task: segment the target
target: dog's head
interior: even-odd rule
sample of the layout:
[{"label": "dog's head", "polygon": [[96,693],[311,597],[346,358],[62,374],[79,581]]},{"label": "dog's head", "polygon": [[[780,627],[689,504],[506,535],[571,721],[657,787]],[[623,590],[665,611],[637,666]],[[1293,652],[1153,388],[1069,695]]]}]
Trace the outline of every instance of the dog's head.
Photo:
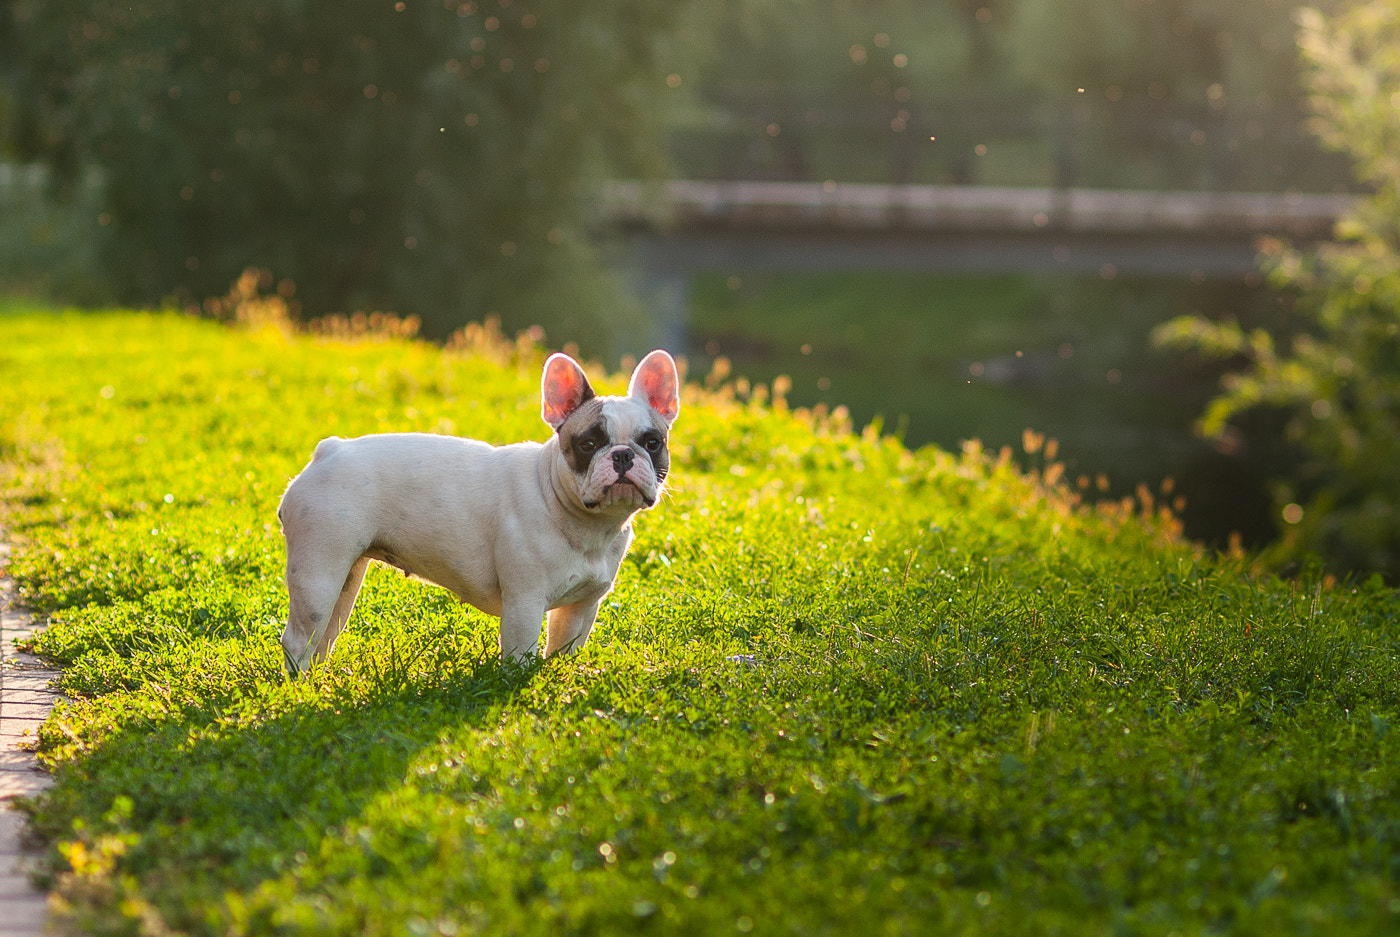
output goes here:
[{"label": "dog's head", "polygon": [[554,354],[546,361],[542,381],[542,417],[556,432],[561,453],[577,484],[577,495],[584,508],[605,513],[627,513],[656,504],[669,469],[668,433],[679,412],[679,379],[673,358],[659,349],[648,354],[635,368],[626,396],[596,396],[581,367],[566,354]]}]

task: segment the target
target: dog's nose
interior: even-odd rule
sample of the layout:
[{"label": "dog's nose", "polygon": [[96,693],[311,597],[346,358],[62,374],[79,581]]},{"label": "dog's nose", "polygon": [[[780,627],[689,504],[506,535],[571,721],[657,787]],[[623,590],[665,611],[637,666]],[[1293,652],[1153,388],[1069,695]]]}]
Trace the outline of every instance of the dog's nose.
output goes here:
[{"label": "dog's nose", "polygon": [[626,473],[631,467],[634,461],[634,453],[630,449],[622,448],[612,451],[611,456],[615,469],[619,475]]}]

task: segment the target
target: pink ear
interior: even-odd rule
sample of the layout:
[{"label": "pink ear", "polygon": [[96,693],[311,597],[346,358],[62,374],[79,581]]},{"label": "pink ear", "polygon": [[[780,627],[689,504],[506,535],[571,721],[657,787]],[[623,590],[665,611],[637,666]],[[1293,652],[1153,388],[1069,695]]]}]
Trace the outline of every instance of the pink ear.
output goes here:
[{"label": "pink ear", "polygon": [[542,416],[545,422],[557,431],[573,411],[595,395],[581,367],[570,356],[560,353],[555,353],[549,357],[545,363],[542,380]]},{"label": "pink ear", "polygon": [[680,405],[678,391],[679,380],[675,363],[669,354],[663,350],[655,350],[646,356],[636,367],[629,384],[629,395],[643,400],[669,424],[678,416]]}]

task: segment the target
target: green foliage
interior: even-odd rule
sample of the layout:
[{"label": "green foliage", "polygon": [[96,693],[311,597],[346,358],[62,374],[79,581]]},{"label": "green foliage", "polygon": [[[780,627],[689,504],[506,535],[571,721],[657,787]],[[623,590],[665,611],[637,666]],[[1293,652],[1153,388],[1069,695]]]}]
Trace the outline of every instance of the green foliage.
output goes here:
[{"label": "green foliage", "polygon": [[1396,158],[1400,129],[1400,2],[1376,0],[1329,21],[1313,10],[1302,16],[1301,47],[1307,64],[1316,133],[1329,145],[1352,156],[1358,176],[1372,191],[1338,227],[1338,241],[1311,253],[1270,246],[1271,283],[1299,296],[1300,334],[1287,342],[1258,329],[1247,334],[1235,324],[1187,317],[1166,324],[1158,333],[1159,342],[1241,362],[1244,368],[1229,375],[1201,422],[1204,433],[1220,434],[1243,412],[1265,406],[1288,412],[1287,438],[1309,456],[1297,477],[1281,483],[1278,499],[1290,526],[1276,556],[1294,561],[1307,550],[1319,551],[1333,569],[1376,571],[1393,580],[1400,579],[1400,224],[1400,162]]},{"label": "green foliage", "polygon": [[384,308],[421,318],[428,333],[440,337],[494,311],[513,329],[535,324],[607,347],[590,333],[629,325],[620,292],[602,274],[584,228],[594,184],[601,176],[658,172],[657,139],[671,91],[665,80],[687,54],[671,33],[683,32],[691,6],[669,0],[523,0],[501,6],[472,2],[347,3],[251,0],[195,5],[167,0],[92,0],[79,4],[7,3],[4,74],[9,90],[8,139],[20,159],[44,160],[70,180],[93,168],[104,175],[101,270],[120,300],[151,305],[172,294],[194,303],[222,292],[246,266],[265,267],[292,284],[309,315]]},{"label": "green foliage", "polygon": [[1329,189],[1347,179],[1344,161],[1331,159],[1298,126],[1302,109],[1292,31],[1296,0],[1260,0],[1231,4],[1198,0],[747,0],[721,27],[721,39],[703,60],[694,87],[708,107],[677,124],[675,159],[685,173],[726,177],[753,174],[823,180],[1154,188]]},{"label": "green foliage", "polygon": [[83,184],[77,185],[63,198],[55,198],[48,183],[51,177],[42,166],[16,166],[0,161],[0,292],[13,296],[64,296],[75,302],[94,304],[102,302],[109,293],[98,277],[97,243],[100,239],[98,179],[91,177]]},{"label": "green foliage", "polygon": [[[1253,0],[1249,3],[1222,4],[1208,0],[1131,0],[1116,4],[1095,3],[1091,0],[1022,0],[1014,5],[1016,48],[1024,53],[1019,66],[1026,77],[1061,87],[1069,83],[1119,86],[1124,94],[1145,95],[1152,93],[1155,98],[1215,102],[1221,111],[1230,99],[1258,106],[1271,106],[1293,97],[1296,68],[1292,15],[1299,5],[1295,0]],[[1064,41],[1044,42],[1046,35],[1055,35]],[[1333,0],[1322,5],[1332,10],[1341,5]],[[1210,95],[1212,85],[1221,85],[1218,94]]]},{"label": "green foliage", "polygon": [[547,434],[538,416],[538,349],[469,334],[470,347],[447,351],[368,335],[357,342],[288,337],[276,328],[234,331],[172,315],[0,313],[0,482],[22,595],[53,619],[37,648],[63,666],[66,700],[41,732],[41,756],[56,768],[57,787],[27,808],[51,847],[46,862],[65,922],[90,933],[290,934],[930,933],[1389,933],[1400,914],[1396,860],[1400,823],[1400,600],[1377,584],[1353,591],[1260,579],[1196,552],[1144,505],[1086,508],[1054,483],[1054,464],[1025,475],[979,451],[916,451],[788,407],[769,389],[689,386],[674,435],[672,497],[637,521],[637,540],[590,645],[577,656],[522,668],[499,665],[493,652],[495,621],[459,605],[442,591],[375,567],[335,656],[306,682],[283,683],[277,637],[285,611],[275,504],[320,435],[391,430],[451,431],[499,442]]},{"label": "green foliage", "polygon": [[[62,5],[17,0],[0,6],[0,159],[45,162],[65,184],[45,204],[11,210],[0,190],[0,283],[91,305],[97,297],[152,305],[172,296],[191,304],[220,294],[246,266],[272,270],[311,316],[380,308],[419,317],[434,338],[495,311],[511,330],[540,323],[556,342],[574,340],[601,352],[609,337],[646,330],[636,303],[601,269],[589,217],[599,177],[663,173],[657,140],[665,137],[676,172],[709,177],[778,176],[819,180],[1151,187],[1333,188],[1346,174],[1297,128],[1288,0],[1093,3],[1082,0],[734,0],[710,5],[666,0],[426,2],[356,4],[255,0],[200,6],[164,0],[90,0]],[[20,212],[49,215],[32,224]]]}]

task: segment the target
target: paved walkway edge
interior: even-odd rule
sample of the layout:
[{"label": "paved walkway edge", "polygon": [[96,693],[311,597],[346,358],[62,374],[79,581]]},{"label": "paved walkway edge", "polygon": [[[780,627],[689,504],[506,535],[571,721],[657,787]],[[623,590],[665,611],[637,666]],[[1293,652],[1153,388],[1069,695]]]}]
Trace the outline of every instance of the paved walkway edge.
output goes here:
[{"label": "paved walkway edge", "polygon": [[44,626],[14,604],[13,584],[6,573],[11,548],[0,538],[0,937],[37,937],[44,932],[47,919],[47,895],[35,889],[26,870],[30,857],[22,845],[26,819],[12,808],[12,798],[40,793],[52,784],[52,779],[29,749],[59,694],[52,685],[60,673],[45,666],[39,659],[16,649],[16,642],[24,640]]}]

